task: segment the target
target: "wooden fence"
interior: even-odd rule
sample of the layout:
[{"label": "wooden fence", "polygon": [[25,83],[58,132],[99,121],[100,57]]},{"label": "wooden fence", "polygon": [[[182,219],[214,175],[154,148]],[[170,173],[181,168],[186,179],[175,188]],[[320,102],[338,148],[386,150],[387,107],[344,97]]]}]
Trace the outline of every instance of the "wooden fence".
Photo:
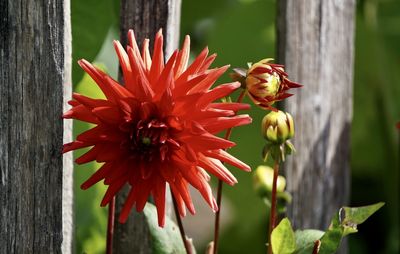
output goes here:
[{"label": "wooden fence", "polygon": [[[72,186],[72,170],[71,155],[61,155],[62,144],[71,138],[71,122],[62,120],[63,104],[71,96],[71,45],[69,0],[28,0],[24,1],[0,0],[0,7],[0,175],[1,210],[0,231],[0,253],[73,253]],[[280,0],[278,6],[278,59],[285,64],[292,78],[305,86],[298,95],[285,106],[295,117],[298,135],[295,144],[299,152],[294,160],[290,160],[286,167],[289,191],[294,194],[294,201],[289,208],[289,214],[296,227],[326,228],[331,213],[348,200],[349,182],[349,135],[352,111],[352,91],[355,0]],[[177,45],[179,32],[180,0],[121,0],[121,41],[126,42],[125,34],[128,28],[134,27],[140,42],[143,37],[152,37],[161,26],[165,31],[167,56]],[[150,244],[143,217],[133,213],[131,218],[126,225],[116,225],[114,241],[114,253],[151,253]],[[120,196],[117,200],[117,211],[121,201]]]}]

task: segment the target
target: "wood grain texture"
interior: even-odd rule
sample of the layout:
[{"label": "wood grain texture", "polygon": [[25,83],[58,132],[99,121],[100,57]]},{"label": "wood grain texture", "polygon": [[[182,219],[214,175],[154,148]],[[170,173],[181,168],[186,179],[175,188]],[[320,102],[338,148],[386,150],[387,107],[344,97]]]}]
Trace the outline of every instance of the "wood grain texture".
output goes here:
[{"label": "wood grain texture", "polygon": [[295,96],[285,100],[285,109],[292,114],[295,120],[296,135],[293,141],[298,152],[285,163],[285,171],[288,181],[288,190],[293,194],[293,201],[288,209],[288,215],[292,219],[295,228],[309,228],[326,229],[334,213],[343,205],[347,204],[349,196],[350,170],[349,164],[350,130],[352,115],[353,68],[354,56],[355,0],[280,0],[278,4],[278,62],[286,64],[286,69],[291,79],[304,85],[304,87],[295,91]]},{"label": "wood grain texture", "polygon": [[157,33],[160,28],[163,29],[164,39],[164,50],[165,48],[167,58],[172,54],[173,50],[177,48],[179,40],[180,20],[181,0],[122,0],[121,3],[120,35],[122,44],[126,46],[127,38],[127,31],[130,29],[134,29],[137,41],[140,46],[145,37],[150,39],[150,49],[153,49],[154,37],[155,33]]},{"label": "wood grain texture", "polygon": [[[160,28],[163,28],[165,56],[168,58],[177,47],[178,45],[180,25],[180,14],[181,0],[122,0],[120,12],[121,17],[120,24],[120,35],[122,44],[126,46],[127,38],[127,33],[129,29],[134,29],[137,40],[140,48],[144,38],[150,38],[150,49],[152,49],[155,35]],[[145,254],[152,253],[150,235],[143,213],[136,213],[133,208],[126,224],[115,223],[115,227],[113,245],[113,252],[116,254],[126,254],[130,253]],[[117,197],[116,204],[116,219],[118,217],[126,197],[129,189],[127,188]]]},{"label": "wood grain texture", "polygon": [[62,207],[63,161],[61,152],[63,140],[63,123],[61,118],[63,107],[63,85],[67,74],[65,57],[64,0],[17,1],[11,0],[1,0],[0,5],[0,170],[0,209],[1,213],[0,226],[0,253],[61,253],[63,236]]},{"label": "wood grain texture", "polygon": [[[74,230],[73,197],[74,199],[73,190],[73,153],[63,154],[63,172],[62,195],[62,230],[63,234],[62,249],[62,253],[67,254],[74,253]],[[63,95],[63,113],[70,109],[70,105],[67,103],[72,97],[72,43],[70,5],[70,0],[64,0],[64,62]],[[72,119],[65,119],[63,123],[64,124],[63,129],[63,144],[68,143],[72,141],[73,130],[73,123]]]}]

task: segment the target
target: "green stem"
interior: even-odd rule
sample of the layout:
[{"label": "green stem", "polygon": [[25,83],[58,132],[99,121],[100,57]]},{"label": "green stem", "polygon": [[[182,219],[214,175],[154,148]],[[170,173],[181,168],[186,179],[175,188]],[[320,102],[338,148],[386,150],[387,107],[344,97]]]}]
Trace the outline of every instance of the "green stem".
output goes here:
[{"label": "green stem", "polygon": [[271,208],[270,213],[269,228],[268,239],[269,245],[268,250],[268,254],[272,254],[271,234],[276,225],[276,220],[277,214],[276,214],[277,194],[277,182],[279,171],[279,159],[275,160],[274,168],[273,183],[272,189]]},{"label": "green stem", "polygon": [[[213,254],[217,254],[218,253],[219,235],[220,215],[221,206],[222,198],[222,191],[223,183],[220,179],[218,182],[217,195],[217,203],[218,209],[216,213],[214,229],[214,239]],[[246,92],[246,90],[243,90],[239,96],[237,100],[237,104],[242,102]],[[226,133],[224,138],[227,140],[230,138],[232,131],[233,128],[229,128]]]}]

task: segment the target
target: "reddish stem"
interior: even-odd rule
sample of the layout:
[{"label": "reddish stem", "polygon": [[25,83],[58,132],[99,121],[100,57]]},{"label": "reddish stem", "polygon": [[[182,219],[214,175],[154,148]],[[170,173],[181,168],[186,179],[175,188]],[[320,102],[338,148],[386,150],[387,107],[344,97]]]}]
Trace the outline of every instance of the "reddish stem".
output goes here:
[{"label": "reddish stem", "polygon": [[[219,233],[220,215],[222,198],[222,191],[223,183],[220,179],[218,182],[217,193],[217,203],[218,209],[216,213],[214,229],[214,239],[213,254],[217,254],[218,253]],[[242,102],[246,92],[246,90],[243,90],[239,96],[237,100],[237,104]],[[229,128],[226,132],[224,137],[227,141],[230,138],[232,131],[233,128]]]},{"label": "reddish stem", "polygon": [[313,250],[312,254],[318,254],[320,249],[321,243],[321,242],[322,241],[318,240],[316,241],[315,241]]},{"label": "reddish stem", "polygon": [[280,161],[276,160],[274,166],[273,184],[272,188],[271,207],[270,213],[269,228],[268,239],[269,241],[268,254],[272,254],[271,235],[272,232],[276,225],[276,209],[277,199],[276,195],[277,191],[277,182],[279,170],[279,162]]},{"label": "reddish stem", "polygon": [[221,208],[222,193],[222,189],[223,183],[220,179],[218,182],[217,197],[218,210],[216,213],[214,229],[214,240],[213,253],[216,254],[217,254],[218,250],[219,231],[220,212]]},{"label": "reddish stem", "polygon": [[109,204],[108,215],[107,235],[106,250],[106,254],[112,254],[112,247],[113,239],[114,227],[115,209],[115,197],[113,197],[113,198]]},{"label": "reddish stem", "polygon": [[183,225],[180,214],[179,215],[177,203],[171,190],[171,194],[174,207],[175,214],[179,229],[184,246],[187,254],[192,254],[192,250],[191,246],[186,237],[185,231]]}]

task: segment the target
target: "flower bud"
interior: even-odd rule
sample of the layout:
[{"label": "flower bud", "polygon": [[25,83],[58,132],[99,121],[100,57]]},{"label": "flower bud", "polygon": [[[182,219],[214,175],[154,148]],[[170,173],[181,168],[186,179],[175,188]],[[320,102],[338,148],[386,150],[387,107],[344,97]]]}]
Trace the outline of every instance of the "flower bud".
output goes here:
[{"label": "flower bud", "polygon": [[[254,187],[257,192],[262,196],[264,196],[272,192],[273,178],[274,171],[271,167],[262,165],[261,165],[259,166],[258,166],[254,173],[253,177]],[[286,183],[286,179],[282,176],[278,176],[277,183],[277,193],[283,192],[285,191]]]},{"label": "flower bud", "polygon": [[272,111],[263,118],[262,123],[262,135],[271,143],[279,144],[283,144],[287,140],[294,136],[294,124],[292,116],[288,113],[280,111]]},{"label": "flower bud", "polygon": [[264,62],[264,60],[252,65],[248,72],[246,79],[246,85],[249,93],[254,96],[263,98],[268,97],[274,97],[278,93],[281,83],[279,75],[273,70],[271,66]]},{"label": "flower bud", "polygon": [[288,75],[286,74],[282,65],[270,63],[273,59],[269,58],[270,59],[264,59],[256,63],[251,65],[247,72],[246,79],[245,78],[246,87],[249,96],[255,104],[265,109],[274,109],[271,105],[278,101],[282,100],[292,95],[285,92],[291,88],[296,88],[302,86],[291,81],[287,77]]}]

